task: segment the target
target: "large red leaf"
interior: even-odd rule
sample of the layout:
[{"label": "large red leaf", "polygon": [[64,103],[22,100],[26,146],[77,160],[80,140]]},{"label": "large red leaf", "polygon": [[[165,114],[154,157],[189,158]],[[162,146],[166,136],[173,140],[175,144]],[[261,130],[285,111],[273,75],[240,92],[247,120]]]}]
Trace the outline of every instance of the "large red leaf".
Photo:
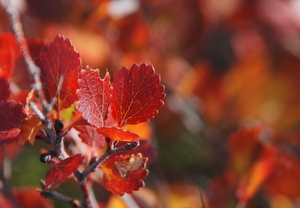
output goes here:
[{"label": "large red leaf", "polygon": [[51,188],[56,188],[63,182],[76,170],[77,170],[84,160],[86,158],[80,154],[77,154],[77,155],[70,157],[58,163],[54,163],[51,169],[48,170],[46,174],[45,186],[45,190],[47,190]]},{"label": "large red leaf", "polygon": [[[54,107],[58,112],[63,109],[70,107],[77,98],[76,93],[77,87],[77,83],[79,72],[81,68],[81,60],[79,54],[75,50],[70,41],[61,36],[56,36],[52,42],[47,46],[42,49],[40,54],[37,63],[41,68],[41,78],[44,85],[44,89],[48,100],[49,101],[55,97],[56,95],[57,101]],[[60,79],[63,79],[63,83],[59,92],[56,94]]]},{"label": "large red leaf", "polygon": [[83,118],[84,118],[91,124],[99,128],[104,126],[104,121],[106,118],[108,111],[109,104],[111,99],[111,95],[112,89],[110,81],[110,77],[108,73],[105,75],[104,80],[100,78],[98,70],[94,70],[87,66],[86,69],[81,70],[80,78],[78,82],[79,89],[77,91],[78,100],[79,100],[77,107],[78,111],[82,113]]},{"label": "large red leaf", "polygon": [[6,78],[1,78],[0,76],[0,101],[3,100],[7,100],[9,98],[10,94],[10,89],[8,81]]},{"label": "large red leaf", "polygon": [[103,176],[103,183],[106,189],[110,191],[115,194],[123,196],[125,192],[131,194],[135,190],[139,190],[139,188],[143,187],[144,183],[142,179],[146,177],[148,173],[148,171],[145,167],[148,159],[139,154],[133,155],[114,155],[110,157],[105,161],[104,161],[100,167],[103,171],[104,175]]},{"label": "large red leaf", "polygon": [[19,134],[21,130],[22,122],[26,117],[27,116],[24,109],[22,105],[13,101],[0,101],[0,144],[6,143],[10,143],[17,140]]},{"label": "large red leaf", "polygon": [[98,132],[102,134],[106,137],[110,139],[109,145],[111,146],[115,141],[123,141],[130,142],[135,141],[140,139],[140,136],[130,131],[122,129],[123,128],[115,127],[103,127],[98,129]]},{"label": "large red leaf", "polygon": [[79,130],[79,136],[83,142],[89,145],[90,146],[102,147],[106,144],[105,137],[104,138],[103,134],[99,133],[95,127],[87,125],[78,125],[74,127],[78,132]]},{"label": "large red leaf", "polygon": [[117,122],[119,126],[123,126],[127,124],[135,124],[147,121],[152,118],[158,113],[158,109],[164,104],[162,100],[165,96],[164,91],[164,86],[160,84],[160,76],[155,73],[153,66],[143,64],[139,66],[135,64],[129,69],[124,67],[120,70],[114,75],[114,81],[113,86],[114,90],[111,105],[112,115]]}]

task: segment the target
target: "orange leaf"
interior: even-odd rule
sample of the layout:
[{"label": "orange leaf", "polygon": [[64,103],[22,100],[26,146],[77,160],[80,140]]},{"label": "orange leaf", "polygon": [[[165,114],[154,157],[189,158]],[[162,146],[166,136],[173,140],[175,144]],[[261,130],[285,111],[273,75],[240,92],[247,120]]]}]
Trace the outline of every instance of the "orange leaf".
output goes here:
[{"label": "orange leaf", "polygon": [[111,139],[109,145],[112,146],[113,142],[118,141],[125,141],[129,142],[139,140],[140,138],[140,136],[130,131],[128,131],[118,127],[103,127],[99,129],[98,128],[98,132],[102,134],[106,137],[110,139]]},{"label": "orange leaf", "polygon": [[143,187],[144,183],[142,179],[146,177],[149,171],[145,168],[148,158],[142,157],[141,153],[134,155],[114,155],[110,157],[105,161],[104,161],[100,167],[103,171],[104,175],[103,176],[103,181],[105,188],[113,193],[113,194],[124,195],[125,192],[131,194],[135,190],[139,190],[139,188]]},{"label": "orange leaf", "polygon": [[36,115],[32,114],[29,117],[24,120],[22,126],[21,131],[19,135],[18,144],[20,145],[24,145],[27,140],[33,145],[35,140],[35,137],[39,131],[40,130],[46,127],[44,127],[44,126]]}]

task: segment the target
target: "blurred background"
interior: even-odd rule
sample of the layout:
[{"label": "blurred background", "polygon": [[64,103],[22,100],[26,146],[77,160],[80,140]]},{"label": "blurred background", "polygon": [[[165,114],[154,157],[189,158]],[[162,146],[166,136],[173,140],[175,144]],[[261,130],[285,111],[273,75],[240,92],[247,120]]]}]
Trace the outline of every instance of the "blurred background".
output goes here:
[{"label": "blurred background", "polygon": [[[103,76],[107,68],[111,75],[123,66],[129,67],[135,63],[145,63],[153,65],[166,87],[165,105],[160,109],[160,113],[151,121],[152,133],[149,142],[151,146],[149,169],[149,176],[145,179],[146,187],[132,196],[143,201],[141,207],[182,208],[234,207],[269,208],[285,208],[300,207],[300,172],[299,168],[300,112],[300,0],[112,0],[13,0],[13,4],[20,12],[25,34],[29,41],[36,39],[50,41],[59,33],[70,40],[80,54],[83,62],[83,66],[89,65],[93,68],[99,68]],[[278,152],[286,154],[292,159],[285,159],[294,169],[277,184],[270,187],[268,181],[263,181],[252,195],[244,201],[239,198],[237,185],[239,180],[236,176],[228,176],[231,161],[239,157],[228,147],[231,134],[246,126],[261,126],[260,139],[266,134],[267,140]],[[13,161],[13,186],[37,186],[49,166],[38,163],[40,144],[23,148]],[[96,187],[96,196],[108,207],[124,207],[117,197],[111,196],[100,187]],[[4,10],[0,7],[0,29],[4,32],[10,32],[10,24]],[[26,75],[16,70],[13,80],[21,87],[29,87]],[[60,188],[61,192],[76,196],[75,185],[67,181],[67,185]],[[61,202],[53,201],[57,207],[69,207]],[[257,157],[259,148],[253,148],[251,155]],[[254,175],[260,178],[268,169]],[[36,165],[42,167],[36,171],[24,171],[36,169]]]}]

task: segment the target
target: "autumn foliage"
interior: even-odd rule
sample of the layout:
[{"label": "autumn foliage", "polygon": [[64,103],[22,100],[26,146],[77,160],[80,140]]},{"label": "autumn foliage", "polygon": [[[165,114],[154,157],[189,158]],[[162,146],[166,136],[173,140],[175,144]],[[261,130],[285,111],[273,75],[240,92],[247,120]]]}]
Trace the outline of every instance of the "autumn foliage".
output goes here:
[{"label": "autumn foliage", "polygon": [[[299,132],[300,116],[300,99],[299,4],[297,0],[224,1],[208,0],[103,0],[79,1],[57,0],[48,1],[30,0],[17,1],[1,0],[0,5],[0,193],[0,207],[36,207],[163,208],[299,208],[300,188],[300,136]],[[20,22],[23,28],[16,27]]]}]

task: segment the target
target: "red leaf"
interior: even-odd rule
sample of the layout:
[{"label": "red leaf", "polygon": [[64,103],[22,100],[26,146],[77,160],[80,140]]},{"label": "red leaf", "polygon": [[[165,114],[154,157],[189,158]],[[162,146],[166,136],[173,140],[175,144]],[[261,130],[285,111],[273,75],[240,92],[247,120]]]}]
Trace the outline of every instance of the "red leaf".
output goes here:
[{"label": "red leaf", "polygon": [[51,188],[56,188],[70,176],[74,171],[78,169],[78,168],[83,162],[85,158],[85,157],[80,154],[77,154],[77,155],[70,157],[60,162],[53,165],[52,168],[47,171],[46,176],[45,186],[45,190],[47,190]]},{"label": "red leaf", "polygon": [[148,171],[145,167],[148,159],[144,157],[140,154],[135,155],[114,155],[110,157],[105,161],[104,161],[100,167],[103,171],[104,175],[103,176],[103,183],[106,189],[112,192],[113,194],[124,195],[125,192],[131,194],[135,190],[139,190],[139,188],[144,186],[144,183],[142,179],[146,177],[148,173]]},{"label": "red leaf", "polygon": [[68,131],[69,130],[73,127],[77,125],[89,125],[89,123],[83,118],[81,113],[77,110],[76,110],[72,112],[73,115],[70,122],[67,127]]},{"label": "red leaf", "polygon": [[102,147],[106,144],[105,138],[102,134],[98,133],[97,129],[95,127],[86,125],[79,125],[74,127],[76,130],[80,132],[79,135],[82,141],[83,142],[89,145],[89,146],[93,146]]},{"label": "red leaf", "polygon": [[158,109],[164,104],[162,100],[165,96],[164,91],[164,86],[160,84],[160,76],[157,74],[155,74],[153,66],[143,64],[139,66],[135,64],[129,69],[124,67],[120,70],[114,75],[114,81],[113,86],[114,90],[111,105],[112,115],[117,122],[119,126],[123,126],[127,124],[135,124],[147,121],[152,118],[158,113]]},{"label": "red leaf", "polygon": [[26,117],[26,114],[24,109],[22,105],[13,101],[0,101],[0,144],[6,143],[10,143],[17,140],[21,128],[22,122]]},{"label": "red leaf", "polygon": [[15,61],[12,56],[12,54],[10,50],[6,50],[2,49],[1,51],[0,49],[0,77],[10,78],[12,73],[12,69],[14,68],[14,61]]},{"label": "red leaf", "polygon": [[87,66],[86,69],[81,69],[81,77],[78,81],[79,88],[77,91],[78,100],[79,100],[77,107],[78,111],[82,113],[83,118],[84,118],[91,124],[99,128],[104,126],[104,121],[106,118],[108,111],[109,104],[111,99],[111,95],[112,89],[110,81],[110,77],[108,73],[105,75],[104,80],[100,78],[98,70],[94,70]]},{"label": "red leaf", "polygon": [[10,89],[8,81],[6,78],[0,78],[0,101],[3,100],[7,100],[9,98],[10,94]]},{"label": "red leaf", "polygon": [[15,62],[17,56],[18,57],[20,53],[19,47],[12,33],[6,33],[4,34],[0,32],[0,77],[10,78],[12,74],[12,72],[15,66]]},{"label": "red leaf", "polygon": [[125,141],[129,142],[139,140],[140,138],[140,136],[130,131],[122,129],[123,128],[115,127],[103,127],[99,129],[98,128],[98,132],[102,134],[106,137],[111,139],[109,145],[112,146],[113,142],[118,141]]},{"label": "red leaf", "polygon": [[[76,99],[77,82],[79,74],[79,70],[81,69],[81,60],[79,54],[75,50],[70,41],[61,36],[56,36],[54,40],[47,46],[42,49],[38,59],[37,63],[41,68],[41,78],[44,85],[44,89],[48,100],[49,101],[56,96],[57,100],[56,104],[54,108],[58,112],[63,109],[71,106]],[[60,92],[56,93],[58,89],[59,82],[62,77],[63,79],[63,83],[61,87]]]}]

